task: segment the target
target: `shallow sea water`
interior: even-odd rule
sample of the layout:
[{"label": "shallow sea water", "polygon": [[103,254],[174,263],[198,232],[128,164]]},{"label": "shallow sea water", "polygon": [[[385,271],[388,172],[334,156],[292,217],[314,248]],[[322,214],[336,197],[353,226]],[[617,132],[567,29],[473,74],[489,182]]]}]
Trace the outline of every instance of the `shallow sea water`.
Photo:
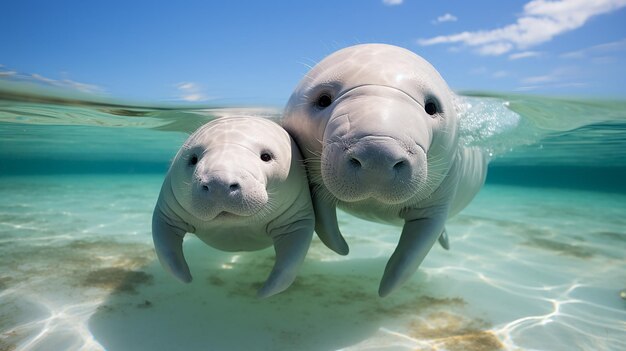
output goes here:
[{"label": "shallow sea water", "polygon": [[[295,284],[279,295],[259,301],[254,295],[273,265],[273,250],[234,254],[214,250],[189,234],[184,248],[195,280],[183,285],[166,274],[155,259],[150,232],[151,214],[169,161],[189,132],[214,117],[231,114],[275,115],[267,109],[225,109],[153,108],[86,104],[9,98],[0,101],[0,350],[507,350],[626,350],[626,300],[619,296],[626,287],[626,217],[624,103],[616,103],[603,112],[607,104],[496,96],[468,98],[463,142],[488,148],[495,156],[488,182],[470,206],[447,223],[452,248],[448,252],[435,245],[416,274],[406,285],[383,300],[376,294],[384,266],[399,237],[399,228],[369,223],[340,212],[340,225],[352,250],[349,256],[343,258],[326,249],[316,237]],[[526,109],[547,105],[553,109],[547,116]],[[559,121],[559,110],[568,115]]]}]

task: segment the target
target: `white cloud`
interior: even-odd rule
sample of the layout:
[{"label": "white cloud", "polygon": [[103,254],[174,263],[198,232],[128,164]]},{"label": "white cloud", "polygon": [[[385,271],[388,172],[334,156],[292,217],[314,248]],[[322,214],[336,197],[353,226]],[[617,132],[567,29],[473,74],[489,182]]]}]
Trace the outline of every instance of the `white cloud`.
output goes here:
[{"label": "white cloud", "polygon": [[626,38],[620,40],[596,45],[579,50],[565,53],[560,55],[561,58],[566,58],[570,59],[583,58],[587,57],[588,55],[592,55],[599,54],[604,55],[611,52],[621,51],[626,50]]},{"label": "white cloud", "polygon": [[177,88],[183,91],[196,91],[200,89],[200,88],[196,83],[190,82],[183,82],[178,84],[177,83]]},{"label": "white cloud", "polygon": [[433,24],[437,24],[445,22],[454,22],[458,20],[459,19],[455,16],[449,13],[447,13],[443,15],[438,17],[433,21],[432,22]]},{"label": "white cloud", "polygon": [[468,46],[476,48],[478,53],[484,55],[500,55],[509,52],[515,48],[523,50],[552,40],[556,36],[574,30],[584,25],[588,19],[594,16],[611,12],[626,6],[626,0],[561,0],[557,1],[539,0],[532,0],[525,5],[523,13],[518,19],[516,23],[499,28],[489,30],[467,31],[460,33],[418,40],[419,44],[424,46],[438,44],[462,43]]},{"label": "white cloud", "polygon": [[403,0],[383,0],[383,4],[384,4],[389,6],[400,5],[403,3]]},{"label": "white cloud", "polygon": [[544,75],[527,77],[523,79],[522,78],[522,83],[527,84],[532,84],[545,83],[554,81],[558,78],[557,77],[551,74],[548,74]]},{"label": "white cloud", "polygon": [[500,55],[509,51],[513,48],[513,45],[509,43],[503,42],[499,43],[497,43],[485,45],[479,48],[478,51],[481,55],[492,56],[496,56]]},{"label": "white cloud", "polygon": [[497,71],[492,74],[492,77],[498,79],[506,77],[510,75],[510,73],[506,71],[502,70],[498,71]]},{"label": "white cloud", "polygon": [[560,67],[553,70],[549,74],[527,77],[522,79],[520,83],[534,85],[548,83],[560,82],[575,77],[579,72],[580,74],[580,69],[572,66],[573,67]]},{"label": "white cloud", "polygon": [[529,91],[543,89],[547,89],[570,88],[581,88],[588,87],[590,84],[579,82],[570,82],[568,83],[549,84],[541,85],[536,85],[522,86],[515,89],[517,91]]},{"label": "white cloud", "polygon": [[98,93],[103,92],[103,89],[100,87],[92,84],[88,84],[75,81],[68,79],[64,79],[59,81],[60,83],[61,84],[67,87],[84,92],[89,93]]},{"label": "white cloud", "polygon": [[561,54],[559,57],[569,59],[578,59],[585,58],[586,56],[586,52],[584,49],[582,50],[573,51]]},{"label": "white cloud", "polygon": [[4,70],[3,69],[4,66],[0,65],[0,77],[7,77],[14,76],[18,73],[14,71]]},{"label": "white cloud", "polygon": [[500,79],[506,77],[511,76],[511,73],[509,71],[501,70],[496,71],[491,73],[485,66],[481,66],[473,68],[468,72],[468,74],[478,76],[488,76],[495,79]]},{"label": "white cloud", "polygon": [[469,74],[474,75],[482,75],[488,72],[487,67],[481,66],[479,67],[474,68],[469,71]]},{"label": "white cloud", "polygon": [[592,62],[597,65],[605,65],[612,64],[618,62],[618,60],[616,57],[610,56],[604,56],[602,57],[596,57],[592,58]]},{"label": "white cloud", "polygon": [[32,74],[26,79],[31,79],[39,82],[62,88],[67,88],[79,91],[86,93],[103,93],[104,89],[96,85],[78,82],[70,79],[65,78],[59,80],[50,78],[37,74]]},{"label": "white cloud", "polygon": [[533,51],[522,51],[524,52],[520,52],[509,55],[509,60],[516,60],[526,58],[534,57],[538,57],[542,55],[542,53],[541,52]]},{"label": "white cloud", "polygon": [[62,72],[62,79],[55,79],[46,77],[39,74],[31,74],[10,70],[5,66],[0,64],[0,79],[6,79],[16,81],[34,82],[40,84],[56,87],[64,89],[69,89],[91,94],[101,94],[107,92],[102,87],[92,84],[83,83],[67,78],[68,73]]},{"label": "white cloud", "polygon": [[184,101],[191,102],[197,102],[206,100],[209,98],[202,92],[202,88],[196,83],[192,82],[182,82],[177,84],[176,85],[180,94],[179,98]]}]

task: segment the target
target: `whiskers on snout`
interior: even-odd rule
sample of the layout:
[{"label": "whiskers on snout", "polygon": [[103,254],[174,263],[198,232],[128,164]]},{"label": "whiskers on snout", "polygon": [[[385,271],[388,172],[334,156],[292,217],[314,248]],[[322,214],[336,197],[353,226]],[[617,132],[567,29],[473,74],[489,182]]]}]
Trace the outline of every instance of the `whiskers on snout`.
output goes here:
[{"label": "whiskers on snout", "polygon": [[340,201],[349,202],[355,202],[370,199],[386,204],[400,204],[414,197],[425,189],[431,181],[428,175],[428,165],[426,152],[420,146],[385,137],[376,139],[350,140],[335,138],[325,144],[321,156],[307,159],[307,165],[311,164],[310,174],[312,174],[310,181],[314,184],[324,184],[330,193]]},{"label": "whiskers on snout", "polygon": [[242,179],[226,181],[222,179],[216,179],[206,180],[198,177],[189,183],[185,183],[184,187],[190,187],[184,191],[189,191],[191,200],[189,204],[185,206],[187,211],[193,214],[198,218],[204,221],[222,221],[235,220],[239,221],[252,222],[272,212],[273,205],[271,199],[264,185],[250,177]]}]

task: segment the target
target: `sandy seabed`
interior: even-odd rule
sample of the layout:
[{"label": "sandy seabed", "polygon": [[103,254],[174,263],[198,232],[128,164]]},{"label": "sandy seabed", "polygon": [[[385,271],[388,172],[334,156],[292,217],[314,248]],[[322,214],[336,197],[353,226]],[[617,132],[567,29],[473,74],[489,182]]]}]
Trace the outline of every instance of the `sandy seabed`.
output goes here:
[{"label": "sandy seabed", "polygon": [[407,284],[387,298],[378,298],[377,290],[384,266],[399,237],[400,228],[368,223],[340,212],[340,225],[352,250],[348,257],[337,256],[315,239],[295,284],[283,293],[260,301],[254,294],[269,272],[273,262],[273,250],[234,254],[210,249],[190,234],[184,247],[195,281],[185,286],[166,274],[155,259],[150,233],[151,214],[162,180],[162,175],[104,176],[75,176],[4,177],[0,183],[0,350],[334,350],[626,350],[626,302],[619,294],[626,286],[626,195],[557,189],[487,185],[472,204],[447,224],[452,248],[449,252],[435,246],[419,270]]}]

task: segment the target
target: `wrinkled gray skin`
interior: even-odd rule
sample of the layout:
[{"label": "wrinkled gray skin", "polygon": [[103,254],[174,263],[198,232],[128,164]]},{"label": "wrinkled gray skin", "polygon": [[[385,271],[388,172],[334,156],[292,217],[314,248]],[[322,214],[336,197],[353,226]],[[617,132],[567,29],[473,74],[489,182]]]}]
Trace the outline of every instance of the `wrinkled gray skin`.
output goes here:
[{"label": "wrinkled gray skin", "polygon": [[[309,248],[315,224],[308,182],[300,153],[296,145],[284,129],[275,123],[258,117],[231,117],[216,120],[204,125],[191,135],[178,152],[163,183],[160,195],[154,211],[152,229],[155,248],[159,259],[163,267],[181,281],[190,282],[192,278],[182,250],[183,237],[187,232],[193,233],[208,245],[223,251],[250,251],[263,249],[273,245],[276,253],[275,264],[263,287],[258,291],[258,296],[265,297],[284,291],[293,282]],[[268,154],[272,160],[263,160]]]},{"label": "wrinkled gray skin", "polygon": [[285,109],[283,125],[302,150],[312,186],[313,204],[316,216],[316,232],[328,247],[341,254],[348,254],[348,247],[338,228],[336,217],[336,206],[359,217],[373,221],[403,225],[400,240],[386,267],[379,289],[379,296],[385,296],[404,282],[415,272],[437,239],[447,249],[448,243],[444,225],[447,218],[457,213],[470,202],[485,181],[487,159],[480,150],[459,146],[457,113],[454,95],[436,70],[426,61],[408,50],[384,44],[365,44],[347,48],[330,55],[314,67],[297,86]]}]

